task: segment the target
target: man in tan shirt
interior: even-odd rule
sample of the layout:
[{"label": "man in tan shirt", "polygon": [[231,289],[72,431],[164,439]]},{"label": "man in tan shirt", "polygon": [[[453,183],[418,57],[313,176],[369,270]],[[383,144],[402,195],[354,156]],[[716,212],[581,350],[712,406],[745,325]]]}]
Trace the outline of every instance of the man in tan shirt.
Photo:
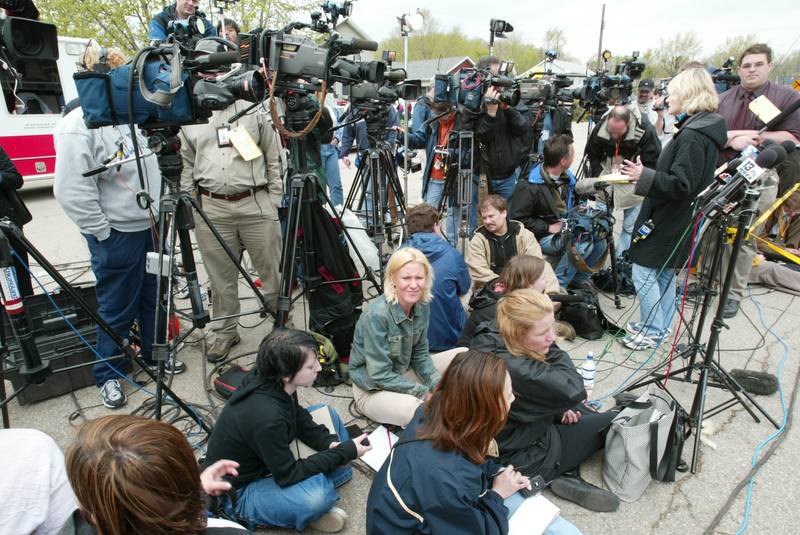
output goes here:
[{"label": "man in tan shirt", "polygon": [[[181,133],[183,166],[182,187],[195,189],[204,211],[229,248],[239,254],[242,243],[262,281],[262,290],[271,308],[276,309],[279,280],[279,264],[281,253],[281,234],[277,211],[282,193],[281,149],[269,115],[260,110],[246,114],[232,125],[226,122],[231,116],[249,106],[249,102],[238,100],[224,110],[214,112],[208,123],[183,127]],[[240,342],[235,316],[240,313],[238,271],[204,222],[198,218],[195,234],[212,289],[212,329],[215,339],[207,354],[209,362],[217,362],[226,358],[232,346]],[[261,155],[248,160],[240,154],[241,147],[231,141],[230,134],[234,129],[245,132],[259,148]],[[207,52],[216,52],[217,42],[201,40],[195,49]]]}]

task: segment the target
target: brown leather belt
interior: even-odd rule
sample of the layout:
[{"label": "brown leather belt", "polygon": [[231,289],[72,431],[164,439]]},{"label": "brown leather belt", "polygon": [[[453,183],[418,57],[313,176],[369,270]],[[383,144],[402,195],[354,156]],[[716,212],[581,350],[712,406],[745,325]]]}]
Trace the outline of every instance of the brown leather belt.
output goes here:
[{"label": "brown leather belt", "polygon": [[232,194],[221,194],[212,192],[202,187],[198,186],[198,192],[202,195],[210,197],[214,199],[230,201],[238,201],[256,194],[259,190],[267,190],[267,185],[262,185],[240,192]]}]

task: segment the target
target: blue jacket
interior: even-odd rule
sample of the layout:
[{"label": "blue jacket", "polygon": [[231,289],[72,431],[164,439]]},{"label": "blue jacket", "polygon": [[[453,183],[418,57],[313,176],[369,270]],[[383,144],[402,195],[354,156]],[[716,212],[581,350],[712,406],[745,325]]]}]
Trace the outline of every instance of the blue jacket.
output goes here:
[{"label": "blue jacket", "polygon": [[406,429],[391,456],[391,481],[408,508],[422,517],[422,523],[403,509],[388,486],[387,477],[389,459],[385,462],[373,481],[368,498],[366,524],[367,535],[423,534],[441,535],[504,535],[508,533],[507,510],[500,495],[491,490],[492,477],[501,467],[492,460],[477,466],[457,452],[443,452],[433,448],[431,441],[415,439],[422,412],[420,407],[410,427]]},{"label": "blue jacket", "polygon": [[432,292],[433,298],[430,304],[430,319],[428,331],[428,342],[431,351],[442,351],[454,348],[467,317],[459,298],[471,288],[471,280],[467,266],[462,255],[442,237],[433,233],[417,232],[406,241],[404,246],[411,246],[423,252],[433,267],[434,277]]},{"label": "blue jacket", "polygon": [[427,126],[423,123],[427,120],[434,115],[434,114],[431,108],[431,99],[427,96],[422,96],[416,100],[413,110],[409,132],[415,132],[424,130]]},{"label": "blue jacket", "polygon": [[[169,21],[178,19],[176,11],[176,4],[172,4],[151,19],[148,26],[148,38],[151,40],[158,40],[162,41],[167,39],[168,35],[167,26]],[[205,27],[203,37],[217,36],[217,32],[212,22],[204,17],[202,17]]]},{"label": "blue jacket", "polygon": [[[425,167],[423,171],[423,181],[421,197],[425,199],[434,160],[434,151],[438,140],[440,123],[438,120],[428,125],[421,125],[417,128],[409,132],[408,142],[409,148],[414,149],[425,148],[426,152],[426,160]],[[452,130],[448,140],[448,144],[451,160],[457,157],[457,144],[458,134]]]}]

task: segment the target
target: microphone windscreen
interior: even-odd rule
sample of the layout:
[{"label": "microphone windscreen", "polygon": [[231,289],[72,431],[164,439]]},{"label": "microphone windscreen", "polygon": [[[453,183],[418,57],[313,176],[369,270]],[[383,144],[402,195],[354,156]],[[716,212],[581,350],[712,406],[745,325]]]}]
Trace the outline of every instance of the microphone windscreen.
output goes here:
[{"label": "microphone windscreen", "polygon": [[783,146],[778,144],[776,144],[769,147],[768,151],[773,151],[777,155],[775,164],[771,167],[774,167],[780,164],[785,160],[787,153]]},{"label": "microphone windscreen", "polygon": [[767,169],[774,167],[777,163],[778,154],[771,148],[760,152],[756,158],[755,162],[759,167]]},{"label": "microphone windscreen", "polygon": [[370,40],[356,38],[352,38],[351,43],[354,47],[362,50],[373,51],[377,51],[379,45],[377,42]]},{"label": "microphone windscreen", "polygon": [[232,52],[217,52],[209,54],[204,58],[204,63],[214,66],[218,66],[229,65],[233,63],[237,63],[241,61],[240,53],[231,51]]},{"label": "microphone windscreen", "polygon": [[783,140],[782,145],[786,151],[787,155],[792,153],[793,152],[797,149],[797,146],[795,142],[788,140]]},{"label": "microphone windscreen", "polygon": [[758,148],[759,150],[763,150],[770,146],[776,144],[775,140],[771,139],[765,139]]}]

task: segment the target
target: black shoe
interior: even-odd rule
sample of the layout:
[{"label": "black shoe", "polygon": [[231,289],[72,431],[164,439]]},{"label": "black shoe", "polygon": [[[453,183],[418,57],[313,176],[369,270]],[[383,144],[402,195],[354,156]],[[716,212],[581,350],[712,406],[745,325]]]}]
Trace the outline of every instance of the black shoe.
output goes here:
[{"label": "black shoe", "polygon": [[697,282],[692,282],[687,286],[686,291],[686,297],[701,297],[704,293],[702,286]]},{"label": "black shoe", "polygon": [[740,306],[740,301],[735,299],[729,298],[726,302],[723,311],[722,318],[729,319],[735,317],[738,313]]},{"label": "black shoe", "polygon": [[592,287],[591,287],[590,283],[586,282],[581,283],[579,282],[574,282],[574,281],[569,283],[567,287],[568,289],[577,290],[591,291]]},{"label": "black shoe", "polygon": [[620,501],[618,497],[609,491],[600,488],[585,481],[579,476],[563,474],[550,484],[551,491],[556,495],[562,498],[573,502],[587,509],[597,512],[612,512],[618,509]]}]

